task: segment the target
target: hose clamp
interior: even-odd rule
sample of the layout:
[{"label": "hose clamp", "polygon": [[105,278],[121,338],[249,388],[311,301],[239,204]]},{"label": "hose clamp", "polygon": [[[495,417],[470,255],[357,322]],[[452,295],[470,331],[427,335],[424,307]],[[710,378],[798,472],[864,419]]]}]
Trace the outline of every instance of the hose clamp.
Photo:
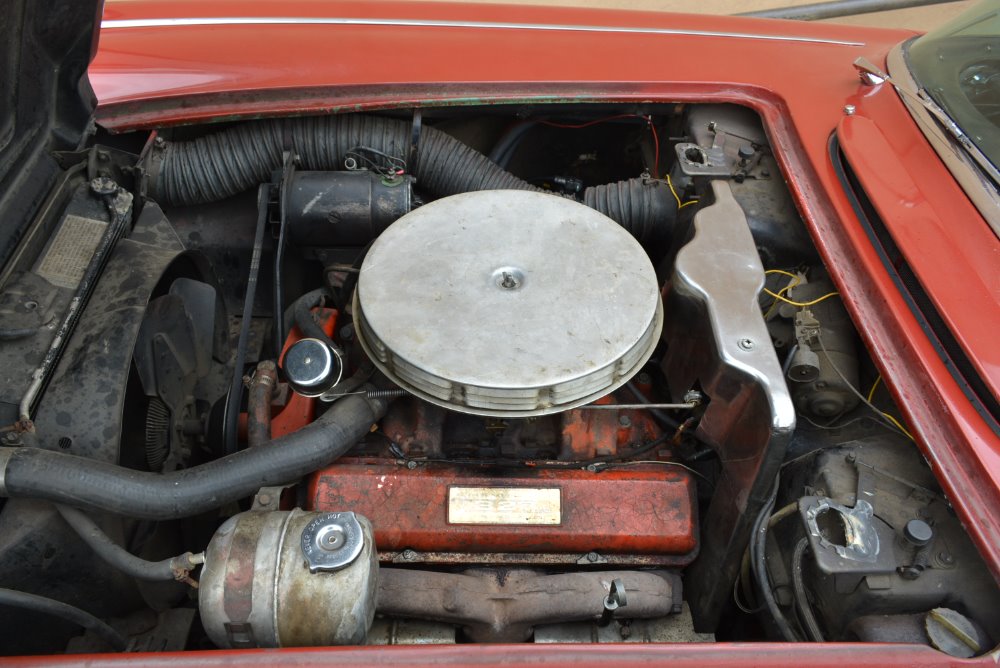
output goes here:
[{"label": "hose clamp", "polygon": [[5,481],[6,470],[10,460],[17,448],[11,447],[0,447],[0,496],[8,497]]}]

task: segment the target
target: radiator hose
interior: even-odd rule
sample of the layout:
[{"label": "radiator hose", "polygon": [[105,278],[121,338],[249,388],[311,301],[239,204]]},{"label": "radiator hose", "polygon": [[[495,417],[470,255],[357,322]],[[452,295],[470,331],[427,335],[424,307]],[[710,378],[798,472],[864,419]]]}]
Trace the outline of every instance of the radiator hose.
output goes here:
[{"label": "radiator hose", "polygon": [[[283,151],[289,148],[299,155],[303,170],[343,170],[345,153],[362,146],[393,156],[406,156],[409,151],[412,127],[409,121],[361,114],[347,114],[247,122],[190,141],[162,142],[149,163],[151,197],[163,205],[194,205],[225,199],[269,180],[273,170],[281,168]],[[407,166],[421,188],[438,197],[480,190],[506,189],[543,191],[501,168],[486,156],[453,137],[431,126],[422,127],[416,164]],[[583,202],[621,224],[641,242],[651,241],[657,231],[669,231],[677,213],[677,202],[665,183],[638,178],[585,189]]]},{"label": "radiator hose", "polygon": [[200,514],[253,494],[261,487],[289,483],[332,462],[353,447],[385,413],[388,401],[366,398],[363,394],[343,397],[315,421],[299,430],[258,447],[247,449],[191,468],[164,474],[137,471],[105,462],[32,447],[0,448],[0,496],[37,498],[71,506],[90,508],[125,516],[153,520],[168,520]]}]

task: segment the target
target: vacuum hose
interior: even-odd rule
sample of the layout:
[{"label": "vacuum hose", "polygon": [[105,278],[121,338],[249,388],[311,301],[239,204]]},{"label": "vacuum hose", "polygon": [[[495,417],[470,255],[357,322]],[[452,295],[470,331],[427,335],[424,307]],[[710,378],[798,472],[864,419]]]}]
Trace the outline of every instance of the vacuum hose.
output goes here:
[{"label": "vacuum hose", "polygon": [[[412,129],[409,121],[361,114],[347,114],[247,122],[191,141],[163,143],[153,155],[149,168],[152,197],[162,204],[191,205],[221,200],[252,188],[270,179],[272,171],[281,167],[283,151],[289,148],[300,156],[302,170],[343,170],[345,153],[361,146],[394,156],[405,156],[409,150]],[[432,127],[422,127],[417,163],[408,167],[423,189],[438,197],[474,191],[501,189],[544,191],[507,172],[484,155],[453,137]],[[650,241],[652,232],[674,223],[678,204],[665,183],[636,179],[587,188],[584,194],[584,202],[622,225],[641,242]]]},{"label": "vacuum hose", "polygon": [[168,520],[199,514],[255,493],[261,487],[285,484],[329,464],[352,448],[385,413],[388,400],[369,399],[364,395],[351,395],[343,398],[312,423],[295,432],[274,440],[264,446],[251,448],[188,469],[162,474],[138,471],[100,461],[37,448],[0,448],[0,494],[12,497],[28,497],[150,520]]}]

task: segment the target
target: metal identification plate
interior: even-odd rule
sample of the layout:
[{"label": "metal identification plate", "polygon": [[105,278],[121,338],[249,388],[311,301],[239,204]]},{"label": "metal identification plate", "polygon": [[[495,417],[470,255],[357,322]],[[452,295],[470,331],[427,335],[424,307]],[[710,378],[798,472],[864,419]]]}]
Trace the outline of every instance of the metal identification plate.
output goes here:
[{"label": "metal identification plate", "polygon": [[448,524],[510,525],[559,525],[561,521],[561,492],[560,488],[496,487],[460,487],[454,486],[449,488],[448,505]]}]

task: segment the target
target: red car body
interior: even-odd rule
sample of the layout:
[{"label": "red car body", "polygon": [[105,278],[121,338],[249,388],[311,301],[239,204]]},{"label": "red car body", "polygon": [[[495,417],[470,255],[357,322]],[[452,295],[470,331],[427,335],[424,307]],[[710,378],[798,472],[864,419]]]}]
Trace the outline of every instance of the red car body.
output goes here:
[{"label": "red car body", "polygon": [[[432,105],[505,104],[557,102],[727,102],[749,106],[761,115],[789,187],[852,316],[925,455],[994,574],[1000,577],[1000,436],[970,400],[898,285],[848,197],[830,155],[834,136],[912,272],[993,396],[1000,395],[1000,349],[993,341],[1000,324],[1000,241],[931,147],[890,84],[861,84],[851,63],[861,55],[882,67],[891,48],[914,35],[909,32],[710,16],[472,4],[368,2],[138,0],[108,3],[90,78],[99,100],[97,123],[112,131],[261,116]],[[947,658],[926,647],[898,645],[714,645],[698,646],[457,646],[442,648],[342,648],[105,657],[100,660],[177,665],[247,664],[460,665],[538,662],[553,666],[681,661],[712,665],[940,664]],[[91,658],[67,657],[56,661],[81,665]]]}]

